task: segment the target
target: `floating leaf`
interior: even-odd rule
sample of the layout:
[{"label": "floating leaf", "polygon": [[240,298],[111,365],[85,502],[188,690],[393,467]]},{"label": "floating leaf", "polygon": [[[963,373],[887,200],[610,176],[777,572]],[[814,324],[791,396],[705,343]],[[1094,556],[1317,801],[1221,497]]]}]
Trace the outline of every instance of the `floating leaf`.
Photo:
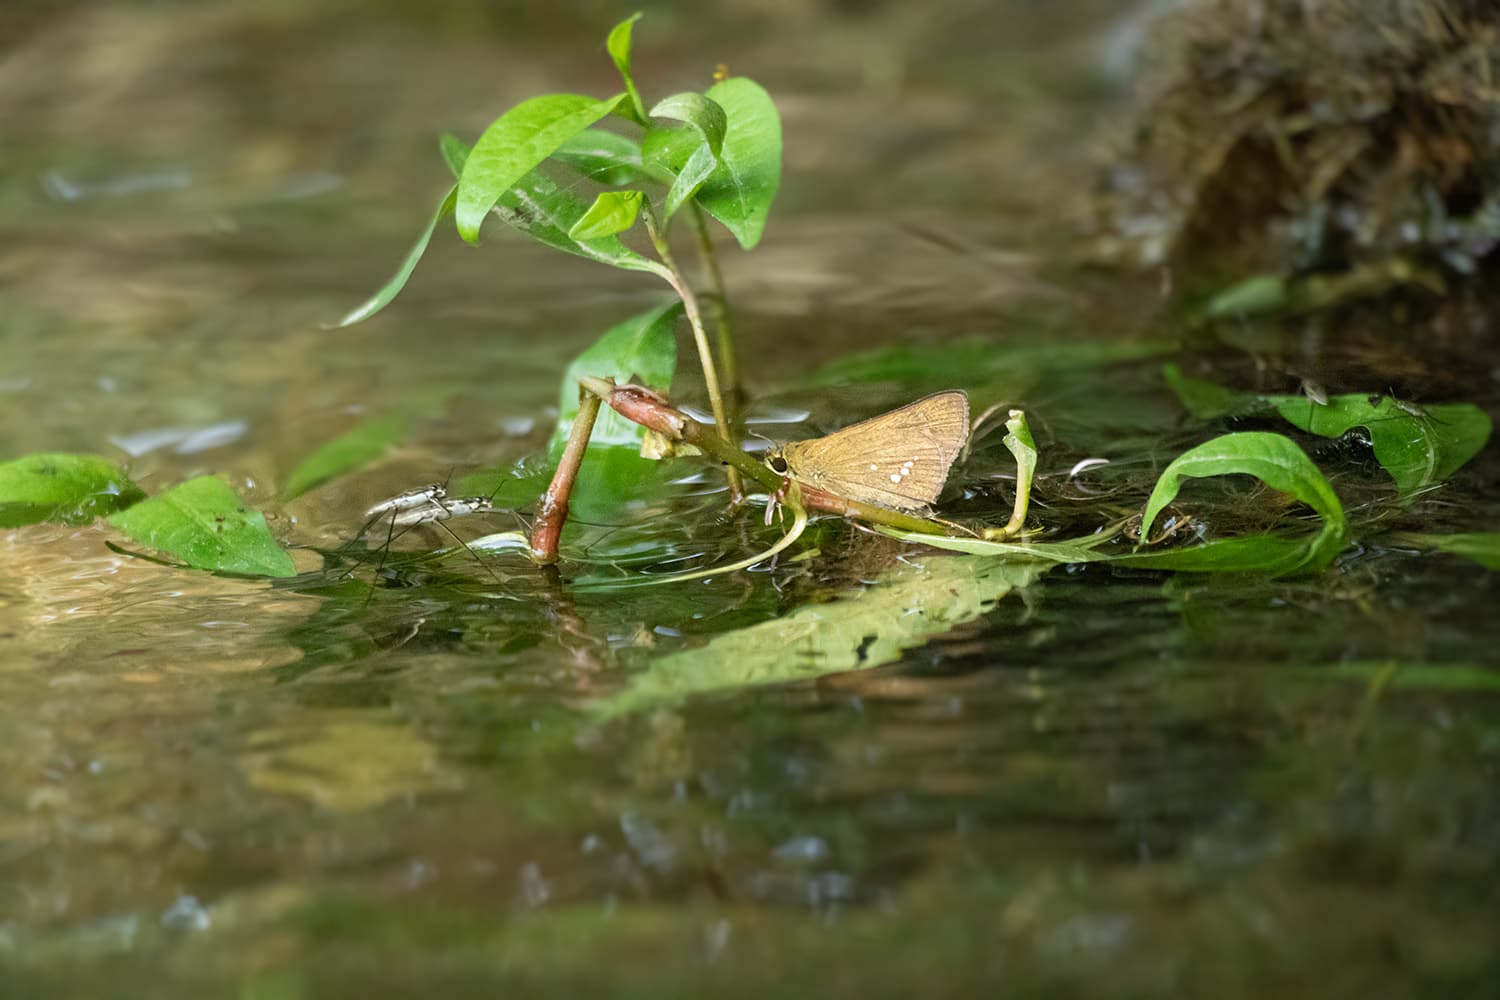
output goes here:
[{"label": "floating leaf", "polygon": [[1406,495],[1446,479],[1466,463],[1485,445],[1493,428],[1488,414],[1471,404],[1442,404],[1420,407],[1386,396],[1376,397],[1354,394],[1331,397],[1322,406],[1303,396],[1264,396],[1283,418],[1300,429],[1325,437],[1338,437],[1359,426],[1368,430],[1375,459],[1395,480],[1399,493]]},{"label": "floating leaf", "polygon": [[[570,364],[562,379],[559,401],[559,416],[551,447],[554,454],[561,450],[578,412],[579,379],[585,376],[611,377],[622,383],[633,379],[657,391],[669,392],[676,364],[675,324],[683,307],[676,300],[630,318],[611,328]],[[601,411],[590,438],[590,447],[623,446],[639,449],[645,429],[605,407]]]},{"label": "floating leaf", "polygon": [[958,559],[933,556],[920,565],[901,564],[880,583],[830,603],[807,604],[781,617],[717,636],[704,646],[657,658],[618,695],[600,706],[605,715],[648,708],[698,693],[743,686],[804,680],[839,672],[873,667],[896,660],[900,654],[985,613],[1003,596],[1034,581],[1044,568],[1000,559]]},{"label": "floating leaf", "polygon": [[44,453],[30,455],[0,464],[0,528],[47,521],[68,524],[84,524],[139,502],[145,495],[115,464],[97,456],[60,453]]},{"label": "floating leaf", "polygon": [[682,206],[699,192],[707,179],[718,166],[718,160],[706,144],[701,144],[672,182],[665,200],[663,213],[665,218],[670,219]]},{"label": "floating leaf", "polygon": [[1063,342],[1043,340],[1027,343],[998,344],[991,338],[936,345],[927,344],[894,346],[846,356],[813,372],[803,384],[816,387],[856,383],[894,382],[909,390],[950,387],[956,384],[973,386],[976,382],[997,375],[1011,375],[1024,384],[1041,372],[1085,369],[1161,355],[1176,349],[1174,343],[1166,341],[1111,342]]},{"label": "floating leaf", "polygon": [[581,218],[571,226],[567,234],[569,238],[581,242],[611,236],[627,230],[634,225],[641,209],[643,194],[640,190],[608,191],[600,193]]},{"label": "floating leaf", "polygon": [[261,513],[245,508],[228,484],[215,477],[202,475],[108,517],[109,523],[140,544],[172,555],[194,568],[239,574],[284,577],[296,574],[292,559],[274,540]]},{"label": "floating leaf", "polygon": [[1401,537],[1416,544],[1429,546],[1445,552],[1470,559],[1491,570],[1500,570],[1500,533],[1490,532],[1486,533],[1467,533],[1444,535],[1410,535]]},{"label": "floating leaf", "polygon": [[666,177],[657,172],[649,171],[643,163],[641,144],[634,139],[613,132],[591,128],[570,137],[553,153],[553,158],[586,178],[607,186],[623,186],[650,180],[665,181]]},{"label": "floating leaf", "polygon": [[638,12],[614,26],[607,37],[606,48],[622,77],[629,99],[628,109],[630,118],[643,125],[647,123],[647,119],[642,98],[633,77],[631,66],[631,56],[633,24],[644,15]]},{"label": "floating leaf", "polygon": [[676,94],[664,99],[650,110],[649,115],[654,118],[666,118],[684,122],[697,131],[715,159],[720,156],[727,128],[727,117],[724,108],[711,98],[703,94],[689,91]]},{"label": "floating leaf", "polygon": [[1326,567],[1344,546],[1347,526],[1342,505],[1324,476],[1296,443],[1282,435],[1263,432],[1244,432],[1217,437],[1182,454],[1163,471],[1147,503],[1139,534],[1146,539],[1159,512],[1177,497],[1182,479],[1246,473],[1309,506],[1324,520],[1320,533],[1304,546],[1296,564],[1283,570]]},{"label": "floating leaf", "polygon": [[715,84],[706,95],[722,107],[727,116],[727,127],[718,166],[698,194],[697,201],[707,212],[727,227],[745,250],[759,243],[780,180],[782,148],[781,122],[775,106],[768,93],[754,81],[744,77],[735,77]]},{"label": "floating leaf", "polygon": [[514,185],[557,150],[568,138],[581,132],[616,108],[625,95],[599,100],[580,95],[552,94],[529,99],[509,110],[489,126],[470,152],[459,178],[456,211],[458,231],[467,242],[477,243],[480,226],[488,213]]},{"label": "floating leaf", "polygon": [[337,476],[375,461],[399,440],[409,423],[404,414],[385,414],[367,420],[318,448],[291,473],[282,492],[282,500],[291,500],[312,488]]}]

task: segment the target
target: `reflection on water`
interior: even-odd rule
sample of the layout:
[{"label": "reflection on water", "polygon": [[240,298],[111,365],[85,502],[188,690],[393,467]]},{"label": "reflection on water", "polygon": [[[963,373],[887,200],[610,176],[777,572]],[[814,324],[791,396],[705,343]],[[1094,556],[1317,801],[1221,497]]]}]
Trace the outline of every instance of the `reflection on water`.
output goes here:
[{"label": "reflection on water", "polygon": [[[465,6],[220,4],[174,9],[135,3],[4,14],[20,40],[0,50],[0,107],[17,154],[0,165],[0,453],[79,450],[118,457],[151,492],[203,472],[226,476],[293,548],[301,577],[274,586],[170,569],[111,552],[107,528],[28,527],[0,532],[0,952],[23,993],[119,994],[122,983],[177,982],[185,995],[413,995],[514,984],[535,990],[762,995],[790,980],[832,982],[832,993],[988,992],[1189,995],[1464,993],[1493,980],[1500,709],[1491,662],[1496,576],[1457,558],[1359,551],[1320,581],[1171,580],[1097,570],[953,583],[952,618],[884,641],[799,645],[810,676],[889,652],[890,665],[747,689],[702,684],[702,671],[732,677],[740,654],[710,641],[844,602],[872,580],[893,588],[928,557],[834,524],[816,523],[802,547],[819,555],[660,591],[573,588],[568,577],[693,568],[741,557],[769,538],[756,513],[726,519],[717,481],[689,461],[640,482],[636,504],[593,511],[568,539],[581,561],[553,580],[502,554],[478,566],[441,533],[345,548],[370,503],[422,482],[511,463],[545,445],[564,361],[659,289],[492,234],[481,253],[441,240],[398,307],[363,329],[321,330],[387,275],[445,182],[431,139],[439,126],[474,133],[507,101],[543,89],[612,87],[596,44],[610,16],[591,7],[538,8],[501,27]],[[644,74],[691,86],[724,57],[771,86],[787,119],[787,187],[761,253],[727,260],[763,433],[881,410],[913,386],[807,388],[814,366],[874,346],[1073,332],[1125,335],[1142,293],[1070,270],[1058,221],[1087,172],[1087,124],[1107,100],[1089,68],[1122,45],[1118,6],[1079,1],[1051,7],[744,5],[703,26],[695,8],[652,12],[637,34]],[[1152,361],[1004,373],[978,389],[1028,407],[1051,474],[1105,456],[1089,482],[1040,486],[1046,518],[1091,529],[1100,503],[1128,509],[1186,439]],[[312,449],[374,415],[406,419],[404,443],[372,467],[280,504],[287,476]],[[1494,523],[1493,455],[1417,512],[1455,530]],[[1008,506],[1004,449],[988,438],[965,473],[957,513],[985,517]],[[1336,483],[1352,509],[1379,508],[1385,484],[1350,464]],[[464,535],[510,530],[500,517]],[[894,598],[889,618],[923,609]]]}]

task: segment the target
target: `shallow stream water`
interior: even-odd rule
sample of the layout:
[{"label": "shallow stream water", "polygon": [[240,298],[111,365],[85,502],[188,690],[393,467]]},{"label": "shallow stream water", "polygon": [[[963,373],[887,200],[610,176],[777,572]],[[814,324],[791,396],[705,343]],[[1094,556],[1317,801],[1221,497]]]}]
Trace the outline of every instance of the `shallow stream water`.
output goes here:
[{"label": "shallow stream water", "polygon": [[[756,508],[730,515],[717,471],[683,458],[642,479],[629,503],[584,503],[556,579],[501,555],[476,564],[441,534],[404,538],[377,572],[349,548],[368,505],[401,489],[515,463],[545,447],[566,362],[610,325],[661,300],[650,279],[557,256],[496,230],[478,252],[442,235],[395,307],[362,328],[322,329],[386,279],[448,181],[434,139],[446,127],[471,138],[505,106],[539,91],[615,89],[599,40],[622,12],[600,6],[322,3],[21,5],[0,12],[0,460],[38,450],[103,453],[151,493],[204,472],[228,479],[292,550],[301,576],[271,584],[169,568],[109,549],[107,525],[0,529],[0,983],[6,996],[412,996],[522,990],[531,995],[882,995],[1491,996],[1500,980],[1500,684],[1497,574],[1470,562],[1389,544],[1354,546],[1322,577],[1278,580],[979,565],[822,521],[776,566],[663,588],[616,588],[623,578],[741,558],[772,540]],[[771,437],[813,435],[948,384],[1028,411],[1042,452],[1037,518],[1063,536],[1138,509],[1161,467],[1211,432],[1189,420],[1162,378],[1157,285],[1076,264],[1090,174],[1106,146],[1142,11],[1078,0],[1063,5],[734,4],[706,23],[697,4],[653,8],[637,27],[637,72],[661,93],[704,83],[720,61],[768,86],[786,121],[784,187],[763,246],[749,256],[724,245],[755,429]],[[402,413],[402,442],[377,462],[282,503],[286,478],[314,449],[373,415]],[[1449,484],[1395,516],[1409,530],[1493,530],[1500,468],[1492,446]],[[1013,471],[996,434],[954,475],[945,514],[1004,520]],[[1389,484],[1368,460],[1331,451],[1323,461],[1353,519],[1389,515]],[[746,630],[858,600],[870,618],[809,641]],[[1497,413],[1493,360],[1430,379]],[[1385,392],[1341,372],[1379,370],[1378,360],[1331,357],[1318,375],[1346,391]],[[1198,495],[1207,520],[1244,508],[1249,489]],[[685,346],[676,396],[702,407]],[[1293,390],[1297,374],[1272,367],[1264,389]],[[1111,464],[1079,481],[1067,472],[1089,456]],[[992,358],[969,378],[964,343]]]}]

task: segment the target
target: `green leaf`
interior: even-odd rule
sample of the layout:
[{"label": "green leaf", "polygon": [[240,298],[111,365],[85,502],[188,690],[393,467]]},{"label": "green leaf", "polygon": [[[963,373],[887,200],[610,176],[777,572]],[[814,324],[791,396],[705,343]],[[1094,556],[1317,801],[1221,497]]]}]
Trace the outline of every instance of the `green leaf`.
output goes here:
[{"label": "green leaf", "polygon": [[470,146],[451,133],[442,133],[439,138],[439,146],[440,152],[456,180],[461,176],[470,152]]},{"label": "green leaf", "polygon": [[1415,535],[1403,536],[1403,540],[1409,540],[1415,543],[1432,547],[1448,553],[1468,558],[1489,569],[1500,570],[1500,533],[1489,532],[1442,535]]},{"label": "green leaf", "polygon": [[659,127],[651,126],[645,131],[641,143],[643,167],[655,177],[669,179],[678,174],[693,155],[703,144],[702,136],[692,129],[683,127]]},{"label": "green leaf", "polygon": [[1139,569],[1161,570],[1181,572],[1256,573],[1281,575],[1298,572],[1309,562],[1309,544],[1305,540],[1263,533],[1255,535],[1211,540],[1202,544],[1154,551],[1143,551],[1112,556],[1111,562]]},{"label": "green leaf", "polygon": [[670,219],[679,210],[681,206],[696,195],[708,178],[718,166],[718,160],[706,144],[701,144],[673,180],[666,197],[663,212],[665,218]]},{"label": "green leaf", "polygon": [[569,238],[580,242],[611,236],[627,230],[635,224],[642,205],[643,193],[638,190],[602,192],[579,220],[572,225],[567,234]]},{"label": "green leaf", "polygon": [[1325,437],[1339,437],[1355,427],[1364,427],[1369,433],[1376,460],[1394,478],[1399,492],[1404,496],[1446,479],[1471,459],[1487,443],[1493,426],[1487,413],[1469,404],[1440,404],[1421,408],[1389,397],[1379,397],[1373,404],[1370,396],[1351,394],[1332,397],[1322,406],[1301,395],[1264,397],[1284,419],[1298,428]]},{"label": "green leaf", "polygon": [[704,646],[657,658],[616,697],[600,705],[605,716],[649,708],[699,693],[744,686],[805,680],[838,672],[875,667],[895,660],[904,652],[987,612],[1005,595],[1034,581],[1045,567],[1020,565],[1004,559],[962,559],[931,557],[922,564],[898,564],[880,583],[832,602],[805,605],[781,617],[715,637]]},{"label": "green leaf", "polygon": [[136,503],[146,495],[114,464],[99,456],[59,453],[40,453],[0,463],[0,527],[12,527],[44,521],[75,525],[83,524]]},{"label": "green leaf", "polygon": [[467,242],[477,243],[480,226],[489,212],[514,185],[557,150],[568,138],[581,132],[615,109],[625,97],[620,95],[604,100],[569,94],[551,94],[529,99],[509,110],[489,126],[470,152],[459,179],[456,212],[458,232]]},{"label": "green leaf", "polygon": [[[615,236],[579,241],[569,236],[568,232],[588,210],[588,206],[570,191],[560,188],[542,172],[533,172],[526,175],[504,194],[494,211],[505,223],[544,245],[626,270],[645,271],[662,275],[671,274],[664,266],[630,249]],[[469,153],[459,140],[446,135],[443,146],[444,154],[455,174],[461,173]]]},{"label": "green leaf", "polygon": [[1389,661],[1353,661],[1298,669],[1297,673],[1310,679],[1349,680],[1367,683],[1383,677],[1388,688],[1399,690],[1423,690],[1461,692],[1500,692],[1500,671],[1477,664],[1451,663],[1393,663]]},{"label": "green leaf", "polygon": [[607,38],[607,50],[621,75],[629,98],[628,112],[631,119],[642,125],[648,123],[643,102],[631,71],[631,56],[633,24],[644,15],[639,11],[612,28]]},{"label": "green leaf", "polygon": [[1217,293],[1201,308],[1201,316],[1210,319],[1237,316],[1252,316],[1278,311],[1288,302],[1288,292],[1287,283],[1280,275],[1264,274],[1247,278]]},{"label": "green leaf", "polygon": [[716,159],[720,156],[727,128],[727,116],[723,107],[706,95],[690,91],[676,94],[664,99],[652,108],[648,114],[653,118],[666,118],[684,122],[697,131]]},{"label": "green leaf", "polygon": [[412,246],[398,271],[368,299],[341,318],[332,328],[342,328],[357,324],[372,317],[391,303],[404,288],[424,254],[437,227],[447,215],[453,212],[456,203],[458,187],[454,184],[444,196],[424,230]]},{"label": "green leaf", "polygon": [[591,128],[572,136],[559,147],[552,157],[584,177],[610,187],[624,186],[650,180],[663,181],[667,179],[658,172],[649,171],[643,163],[641,144],[632,138],[604,130]]},{"label": "green leaf", "polygon": [[1072,542],[1052,543],[1006,542],[966,536],[936,536],[900,530],[876,525],[876,531],[904,541],[921,544],[940,549],[973,555],[1003,557],[1016,562],[1033,562],[1063,564],[1072,564],[1107,560],[1108,556],[1093,551],[1093,547],[1107,540],[1104,536]]},{"label": "green leaf", "polygon": [[288,501],[337,476],[375,461],[397,442],[408,426],[408,418],[403,414],[386,414],[366,420],[318,448],[291,473],[282,492],[282,501]]},{"label": "green leaf", "polygon": [[1200,420],[1214,420],[1242,410],[1252,401],[1245,395],[1207,381],[1184,375],[1176,363],[1167,363],[1162,369],[1165,380],[1192,416]]},{"label": "green leaf", "polygon": [[227,484],[214,476],[203,476],[188,481],[108,518],[110,524],[142,545],[171,554],[194,568],[239,574],[284,577],[296,574],[291,558],[274,540],[261,513],[246,509]]},{"label": "green leaf", "polygon": [[[675,300],[626,320],[607,331],[569,365],[561,382],[558,425],[552,439],[551,450],[554,455],[561,451],[578,411],[579,379],[585,376],[611,377],[622,383],[631,379],[659,392],[669,392],[676,364],[675,325],[682,308],[681,303]],[[590,448],[620,446],[639,449],[644,429],[606,407],[601,410],[590,439]]]},{"label": "green leaf", "polygon": [[568,234],[590,207],[574,194],[559,187],[541,172],[535,172],[525,177],[502,198],[498,211],[505,222],[535,240],[553,248],[625,270],[644,271],[664,276],[671,274],[663,265],[632,250],[615,235],[579,241]]},{"label": "green leaf", "polygon": [[781,122],[773,101],[764,89],[747,77],[734,77],[714,85],[705,95],[722,107],[727,116],[727,126],[718,166],[699,192],[696,200],[707,212],[727,227],[744,249],[751,249],[760,241],[772,203],[779,187],[782,150]]},{"label": "green leaf", "polygon": [[1346,525],[1343,507],[1326,479],[1298,445],[1283,435],[1263,432],[1246,432],[1219,436],[1182,454],[1163,471],[1147,503],[1141,524],[1141,537],[1146,539],[1159,512],[1177,497],[1182,479],[1245,473],[1311,507],[1324,520],[1321,532],[1304,547],[1296,564],[1288,569],[1323,568],[1344,548]]}]

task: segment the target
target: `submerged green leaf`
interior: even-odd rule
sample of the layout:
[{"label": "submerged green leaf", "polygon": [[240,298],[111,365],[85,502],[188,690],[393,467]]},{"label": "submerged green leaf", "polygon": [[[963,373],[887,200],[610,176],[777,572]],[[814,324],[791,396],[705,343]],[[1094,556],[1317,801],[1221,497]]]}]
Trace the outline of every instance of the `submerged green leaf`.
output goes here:
[{"label": "submerged green leaf", "polygon": [[830,603],[805,605],[784,616],[716,637],[703,646],[664,656],[651,662],[620,694],[600,705],[601,713],[611,715],[653,707],[699,693],[744,686],[805,680],[840,672],[873,667],[896,660],[902,653],[985,613],[1005,595],[1034,581],[1045,567],[997,559],[962,559],[931,557],[918,564],[900,564],[879,583]]},{"label": "submerged green leaf", "polygon": [[1452,663],[1394,663],[1390,661],[1353,661],[1298,669],[1296,673],[1309,678],[1368,682],[1383,677],[1385,685],[1391,689],[1463,692],[1500,692],[1500,670],[1478,664]]},{"label": "submerged green leaf", "polygon": [[0,527],[11,527],[45,521],[76,525],[84,524],[140,501],[146,495],[115,464],[99,456],[61,453],[40,453],[0,463]]},{"label": "submerged green leaf", "polygon": [[[1346,522],[1342,505],[1326,479],[1299,446],[1283,435],[1261,432],[1246,432],[1219,436],[1182,454],[1163,471],[1145,507],[1140,532],[1142,538],[1147,538],[1159,512],[1177,497],[1182,479],[1246,473],[1310,506],[1323,520],[1322,530],[1304,548],[1295,564],[1282,571],[1305,568],[1319,569],[1331,562],[1345,544]],[[1247,545],[1254,541],[1237,539],[1216,543],[1222,546],[1229,541]],[[1192,549],[1174,550],[1174,554],[1192,552]]]},{"label": "submerged green leaf", "polygon": [[[669,392],[676,364],[675,325],[683,307],[676,300],[632,317],[611,328],[571,363],[563,377],[560,390],[558,424],[550,446],[554,454],[560,452],[578,412],[579,379],[585,376],[611,377],[622,383],[632,379],[658,392]],[[617,446],[639,448],[645,430],[606,407],[600,413],[590,438],[590,448]]]},{"label": "submerged green leaf", "polygon": [[649,115],[654,118],[666,118],[684,122],[697,131],[715,159],[720,156],[727,128],[727,116],[724,108],[711,98],[703,94],[689,91],[676,94],[662,100],[650,110]]},{"label": "submerged green leaf", "polygon": [[697,194],[697,201],[707,212],[727,227],[744,249],[751,249],[760,241],[772,203],[779,187],[782,151],[781,122],[774,102],[760,85],[745,77],[734,77],[714,85],[705,95],[721,106],[727,116],[727,127],[717,167]]},{"label": "submerged green leaf", "polygon": [[629,98],[628,108],[630,118],[641,124],[646,124],[647,120],[643,101],[633,77],[631,66],[631,57],[633,24],[644,15],[638,12],[614,26],[607,37],[606,47],[622,78]]},{"label": "submerged green leaf", "polygon": [[245,508],[228,484],[213,476],[203,476],[188,481],[109,517],[109,523],[140,544],[172,555],[194,568],[248,575],[283,577],[296,574],[292,559],[274,540],[261,513]]},{"label": "submerged green leaf", "polygon": [[312,488],[337,476],[375,461],[397,442],[408,426],[408,418],[403,414],[385,414],[368,419],[318,448],[298,465],[288,478],[282,493],[283,501],[291,500]]},{"label": "submerged green leaf", "polygon": [[509,110],[489,126],[470,152],[459,177],[456,211],[458,231],[467,242],[477,243],[480,226],[488,213],[519,181],[551,155],[570,137],[583,131],[616,108],[626,95],[599,100],[580,95],[552,94],[529,99]]},{"label": "submerged green leaf", "polygon": [[1444,552],[1470,559],[1491,570],[1500,570],[1500,532],[1466,533],[1444,535],[1407,535],[1402,538],[1417,544],[1432,547]]},{"label": "submerged green leaf", "polygon": [[1471,459],[1487,443],[1493,426],[1487,413],[1469,404],[1442,404],[1420,407],[1387,396],[1375,397],[1353,394],[1330,397],[1326,404],[1318,404],[1303,396],[1264,396],[1282,417],[1298,428],[1325,437],[1339,437],[1358,426],[1368,430],[1375,458],[1395,481],[1399,492],[1405,496],[1446,479]]},{"label": "submerged green leaf", "polygon": [[638,190],[608,191],[600,193],[581,218],[571,226],[567,234],[569,238],[578,241],[594,240],[624,232],[634,225],[642,207],[643,193]]}]

